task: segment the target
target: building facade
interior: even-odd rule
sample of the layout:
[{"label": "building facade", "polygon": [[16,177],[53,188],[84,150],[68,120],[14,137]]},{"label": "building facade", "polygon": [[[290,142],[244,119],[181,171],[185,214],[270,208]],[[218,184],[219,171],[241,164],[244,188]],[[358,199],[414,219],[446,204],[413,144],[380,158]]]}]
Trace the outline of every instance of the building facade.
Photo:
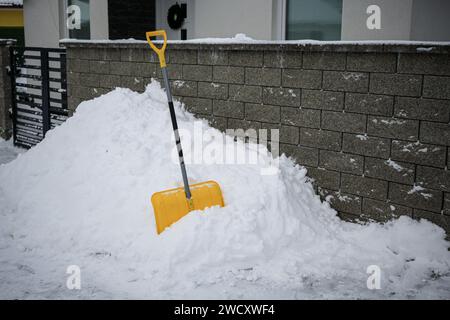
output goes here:
[{"label": "building facade", "polygon": [[[114,0],[39,0],[24,0],[25,31],[26,45],[33,46],[58,47],[61,38],[94,39],[143,39],[146,30],[163,28],[167,30],[169,39],[190,39],[210,37],[232,37],[238,33],[243,33],[252,38],[264,40],[298,40],[302,39],[323,40],[404,40],[429,41],[450,41],[450,20],[447,15],[450,10],[450,1],[442,0],[260,0],[184,0],[180,3],[184,16],[178,28],[170,27],[168,19],[169,11],[174,5],[178,4],[177,0],[130,0],[126,1]],[[69,8],[73,5],[81,7],[81,30],[68,30],[67,19],[72,13]]]}]

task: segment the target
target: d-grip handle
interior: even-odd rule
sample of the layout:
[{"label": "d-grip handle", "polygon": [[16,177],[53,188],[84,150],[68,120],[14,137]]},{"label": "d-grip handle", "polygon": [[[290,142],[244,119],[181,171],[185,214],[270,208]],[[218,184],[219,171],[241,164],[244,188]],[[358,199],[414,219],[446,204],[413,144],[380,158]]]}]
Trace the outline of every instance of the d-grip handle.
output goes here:
[{"label": "d-grip handle", "polygon": [[[157,31],[152,31],[146,32],[146,35],[147,41],[152,49],[153,49],[158,56],[160,63],[161,68],[162,68],[166,67],[165,56],[165,51],[167,43],[167,36],[165,30],[155,30]],[[159,48],[152,42],[151,37],[159,37],[157,36],[163,37],[163,44],[161,48]]]}]

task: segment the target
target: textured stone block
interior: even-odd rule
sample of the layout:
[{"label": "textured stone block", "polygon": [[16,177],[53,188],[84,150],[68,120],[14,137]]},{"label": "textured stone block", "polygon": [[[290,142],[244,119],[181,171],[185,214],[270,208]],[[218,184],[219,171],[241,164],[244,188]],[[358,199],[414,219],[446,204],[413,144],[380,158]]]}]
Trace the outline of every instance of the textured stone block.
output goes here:
[{"label": "textured stone block", "polygon": [[150,78],[157,78],[160,72],[159,65],[157,71],[156,66],[157,65],[145,62],[141,63],[133,63],[133,75],[138,76],[140,76]]},{"label": "textured stone block", "polygon": [[281,143],[298,144],[299,140],[299,129],[300,128],[291,126],[281,125],[279,130],[279,138]]},{"label": "textured stone block", "polygon": [[118,76],[125,75],[134,75],[136,71],[135,66],[136,65],[130,62],[111,61],[110,64],[110,73],[114,75],[120,75]]},{"label": "textured stone block", "polygon": [[227,99],[228,97],[228,85],[226,84],[213,83],[205,82],[198,82],[198,96],[201,97],[208,98],[223,99]]},{"label": "textured stone block", "polygon": [[283,124],[295,126],[315,128],[320,128],[320,110],[299,108],[281,107],[281,123]]},{"label": "textured stone block", "polygon": [[122,76],[121,77],[121,87],[128,88],[134,91],[143,92],[144,90],[144,82],[142,77]]},{"label": "textured stone block", "polygon": [[172,94],[176,96],[188,96],[193,97],[197,96],[197,92],[198,88],[197,82],[193,81],[181,80],[175,80],[171,82],[171,84]]},{"label": "textured stone block", "polygon": [[323,88],[327,90],[343,91],[354,92],[367,92],[369,83],[369,77],[367,73],[357,72],[347,72],[327,71],[323,71]]},{"label": "textured stone block", "polygon": [[90,61],[86,60],[76,59],[67,59],[67,69],[70,71],[80,73],[86,73],[90,72],[89,67],[90,69]]},{"label": "textured stone block", "polygon": [[421,98],[417,98],[397,97],[395,102],[394,113],[395,117],[432,121],[443,122],[448,123],[450,119],[450,101],[446,100],[426,99]]},{"label": "textured stone block", "polygon": [[100,81],[100,87],[106,88],[113,89],[120,86],[121,84],[120,76],[118,75],[102,75]]},{"label": "textured stone block", "polygon": [[420,75],[389,74],[381,73],[371,73],[370,78],[370,92],[382,94],[392,95],[413,96],[421,96],[421,91],[422,79]]},{"label": "textured stone block", "polygon": [[84,100],[86,100],[90,99],[92,95],[91,90],[92,92],[92,88],[81,86],[73,86],[69,88],[68,89],[68,94],[69,96],[73,96],[81,98]]},{"label": "textured stone block", "polygon": [[305,52],[303,55],[303,68],[308,69],[334,70],[345,70],[346,60],[346,53],[322,52]]},{"label": "textured stone block", "polygon": [[320,150],[320,166],[325,168],[342,172],[357,174],[363,174],[363,157],[358,155],[346,154],[341,152],[337,152],[325,150]]},{"label": "textured stone block", "polygon": [[421,219],[425,219],[437,225],[443,229],[447,232],[447,236],[450,232],[450,216],[449,216],[442,214],[426,211],[424,210],[414,209],[413,214],[414,219],[420,220]]},{"label": "textured stone block", "polygon": [[365,135],[360,135],[350,134],[344,133],[343,140],[343,146],[342,150],[345,152],[354,153],[362,155],[384,158],[389,158],[390,150],[390,140],[384,138],[372,137]]},{"label": "textured stone block", "polygon": [[385,180],[407,184],[413,184],[414,180],[415,169],[415,165],[413,164],[396,161],[387,159],[388,160],[366,157],[365,160],[365,169],[364,173],[366,176]]},{"label": "textured stone block", "polygon": [[[95,60],[119,61],[121,58],[121,53],[119,48],[104,48],[106,49],[99,48],[98,50],[97,48],[98,55],[99,53],[98,59],[92,59]],[[149,53],[150,53],[154,52],[149,50],[148,51],[144,51],[144,61],[152,62],[156,62],[158,60],[154,58],[151,58]]]},{"label": "textured stone block", "polygon": [[280,107],[278,106],[267,105],[257,104],[245,103],[245,118],[248,120],[260,121],[262,122],[279,123],[280,121]]},{"label": "textured stone block", "polygon": [[145,61],[144,58],[144,50],[139,48],[121,48],[120,51],[120,60],[122,61],[135,62],[141,62]]},{"label": "textured stone block", "polygon": [[263,87],[263,102],[267,104],[286,106],[300,106],[300,89],[295,89],[276,87]]},{"label": "textured stone block", "polygon": [[[319,193],[322,199],[327,199],[333,208],[339,211],[339,216],[341,216],[342,212],[347,213],[355,214],[356,215],[360,215],[361,213],[362,198],[358,196],[344,193],[339,191],[328,190],[323,188],[319,188]],[[359,218],[358,216],[354,216],[355,219]]]},{"label": "textured stone block", "polygon": [[425,76],[423,82],[423,95],[425,98],[444,99],[450,99],[450,77]]},{"label": "textured stone block", "polygon": [[183,65],[182,70],[183,68],[183,79],[185,80],[206,81],[212,81],[213,77],[212,76],[212,68],[211,66],[203,65]]},{"label": "textured stone block", "polygon": [[227,118],[219,117],[213,116],[215,117],[204,115],[206,116],[202,116],[203,118],[207,120],[210,126],[224,132],[226,131],[228,127],[227,122]]},{"label": "textured stone block", "polygon": [[[274,140],[269,142],[273,143],[277,141],[280,143],[295,145],[298,145],[299,139],[299,127],[287,126],[273,123],[261,122],[261,129],[267,129],[267,139]],[[279,130],[275,135],[275,131],[271,130]]]},{"label": "textured stone block", "polygon": [[281,70],[273,68],[245,68],[245,83],[251,85],[275,86],[280,86],[281,82]]},{"label": "textured stone block", "polygon": [[444,214],[448,215],[449,217],[450,215],[450,193],[444,193]]},{"label": "textured stone block", "polygon": [[264,58],[263,62],[265,67],[282,68],[302,68],[302,52],[290,51],[264,51]]},{"label": "textured stone block", "polygon": [[304,128],[300,128],[300,145],[314,147],[321,149],[325,149],[339,151],[341,148],[341,133],[337,132],[318,129]]},{"label": "textured stone block", "polygon": [[343,109],[344,103],[344,93],[340,92],[319,90],[310,90],[304,89],[306,90],[302,90],[301,105],[302,107],[309,108],[338,111]]},{"label": "textured stone block", "polygon": [[282,76],[282,86],[285,87],[303,88],[312,89],[320,89],[322,80],[322,72],[318,70],[289,69],[284,69]]},{"label": "textured stone block", "polygon": [[389,199],[395,203],[416,208],[427,210],[434,212],[440,212],[442,203],[442,193],[443,192],[425,188],[421,188],[417,189],[410,185],[399,184],[391,182],[389,189]]},{"label": "textured stone block", "polygon": [[[70,71],[68,71],[67,74],[67,82],[68,86],[74,86],[72,85],[79,86],[81,85],[81,78],[82,73]],[[5,96],[0,96],[3,97]]]},{"label": "textured stone block", "polygon": [[198,55],[198,64],[213,65],[227,65],[228,63],[228,51],[222,50],[199,50]]},{"label": "textured stone block", "polygon": [[367,198],[363,198],[362,214],[368,218],[383,222],[396,218],[400,216],[404,215],[412,217],[412,209],[407,207],[391,203],[388,201],[381,201]]},{"label": "textured stone block", "polygon": [[167,61],[171,64],[197,64],[197,50],[172,50],[169,48],[166,55],[167,57]]},{"label": "textured stone block", "polygon": [[416,181],[425,187],[445,191],[450,192],[450,171],[448,170],[435,168],[431,167],[422,166],[418,165],[417,168],[417,174]]},{"label": "textured stone block", "polygon": [[419,122],[415,120],[399,119],[395,118],[381,117],[369,116],[368,121],[367,131],[369,135],[372,135],[389,138],[405,139],[406,140],[417,141],[418,138]]},{"label": "textured stone block", "polygon": [[447,54],[423,54],[399,53],[398,72],[401,73],[424,74],[439,75],[450,75],[450,56]]},{"label": "textured stone block", "polygon": [[372,198],[379,199],[383,200],[387,198],[388,182],[386,181],[371,178],[355,175],[347,174],[343,173],[341,176],[341,191],[348,193],[355,194],[360,196]]},{"label": "textured stone block", "polygon": [[[72,59],[79,59],[83,57],[85,59],[87,58],[86,49],[84,48],[70,47],[66,49],[66,58],[67,60]],[[0,47],[0,62],[2,62],[1,55],[2,50]],[[100,59],[93,59],[96,60],[102,60]],[[119,54],[119,58],[120,60],[120,56]]]},{"label": "textured stone block", "polygon": [[349,113],[328,111],[322,111],[322,119],[321,128],[331,130],[343,132],[364,133],[366,130],[366,115],[353,113]]},{"label": "textured stone block", "polygon": [[442,123],[425,122],[421,122],[420,139],[421,142],[436,144],[445,145],[450,146],[450,124]]},{"label": "textured stone block", "polygon": [[213,103],[213,114],[217,116],[229,117],[232,118],[243,119],[244,117],[244,103],[240,102],[232,101],[218,100],[214,100]]},{"label": "textured stone block", "polygon": [[346,111],[368,114],[375,115],[389,116],[392,115],[394,99],[392,96],[379,95],[371,94],[347,93],[345,99],[345,107]]},{"label": "textured stone block", "polygon": [[102,61],[93,60],[89,61],[89,71],[90,73],[103,74],[109,74],[110,72],[110,65],[108,61]]},{"label": "textured stone block", "polygon": [[74,111],[82,101],[85,101],[82,98],[74,96],[68,96],[68,108],[70,111]]},{"label": "textured stone block", "polygon": [[216,82],[232,83],[243,84],[244,82],[244,68],[240,67],[224,66],[214,66],[213,69],[213,80]]},{"label": "textured stone block", "polygon": [[183,103],[187,111],[188,111],[195,114],[202,114],[208,115],[212,114],[213,107],[211,99],[198,98],[192,97],[181,97],[180,101]]},{"label": "textured stone block", "polygon": [[382,72],[395,72],[396,68],[397,60],[397,55],[393,53],[348,53],[347,58],[347,70],[352,71]]},{"label": "textured stone block", "polygon": [[445,168],[446,148],[444,147],[420,143],[419,141],[413,142],[404,141],[398,140],[393,140],[391,148],[391,157],[393,160],[397,160],[438,167]]},{"label": "textured stone block", "polygon": [[315,148],[296,146],[288,144],[280,144],[280,154],[284,153],[288,156],[292,157],[298,164],[317,167],[318,163],[318,157],[319,151]]},{"label": "textured stone block", "polygon": [[307,167],[307,175],[314,180],[313,184],[323,188],[334,190],[339,190],[340,178],[340,173],[335,171],[327,170],[323,168]]},{"label": "textured stone block", "polygon": [[261,123],[255,121],[251,121],[238,119],[229,118],[228,121],[228,129],[232,129],[236,130],[239,129],[248,130],[252,130],[250,131],[256,130],[256,131],[261,128]]},{"label": "textured stone block", "polygon": [[[124,76],[126,75],[131,76],[154,77],[160,76],[160,71],[156,72],[156,68],[154,64],[139,62],[128,62],[113,61],[109,62],[110,68],[110,74]],[[168,67],[169,75],[170,79],[177,79],[181,78],[181,65],[172,65]]]},{"label": "textured stone block", "polygon": [[263,52],[261,51],[230,51],[229,54],[229,64],[235,66],[246,66],[261,67],[263,64]]},{"label": "textured stone block", "polygon": [[262,102],[262,88],[259,86],[237,85],[230,85],[229,90],[229,92],[230,100],[237,101],[247,102],[260,103]]}]

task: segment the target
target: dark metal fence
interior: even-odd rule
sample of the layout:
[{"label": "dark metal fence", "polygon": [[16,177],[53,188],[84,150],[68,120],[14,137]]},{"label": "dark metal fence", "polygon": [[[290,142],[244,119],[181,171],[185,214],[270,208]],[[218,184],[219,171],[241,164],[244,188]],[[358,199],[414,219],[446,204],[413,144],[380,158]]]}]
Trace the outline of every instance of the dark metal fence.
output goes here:
[{"label": "dark metal fence", "polygon": [[59,49],[24,47],[11,47],[11,73],[13,104],[12,112],[13,116],[13,136],[14,144],[21,147],[30,148],[38,143],[44,138],[47,131],[64,122],[68,118],[67,101],[66,68],[66,58],[65,49]]}]

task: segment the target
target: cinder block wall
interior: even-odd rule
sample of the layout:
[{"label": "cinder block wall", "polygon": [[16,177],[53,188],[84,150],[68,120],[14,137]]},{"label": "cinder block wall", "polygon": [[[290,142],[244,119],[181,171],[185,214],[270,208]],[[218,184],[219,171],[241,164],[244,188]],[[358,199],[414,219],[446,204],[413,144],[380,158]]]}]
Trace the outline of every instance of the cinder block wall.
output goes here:
[{"label": "cinder block wall", "polygon": [[12,134],[12,121],[10,117],[9,110],[12,106],[11,93],[11,81],[8,72],[10,64],[10,60],[9,47],[14,44],[14,41],[8,40],[0,40],[0,137],[4,139],[9,139]]},{"label": "cinder block wall", "polygon": [[[206,44],[179,43],[169,45],[168,60],[174,95],[186,104],[187,108],[219,129],[234,128],[280,128],[280,150],[307,168],[321,196],[332,196],[331,203],[343,219],[373,219],[381,221],[401,215],[428,219],[450,231],[450,118],[450,46],[423,47],[419,45],[371,44],[302,45],[288,44]],[[69,107],[74,110],[79,102],[99,95],[119,86],[141,91],[152,77],[161,78],[156,58],[146,44],[113,44],[67,43]]]}]

